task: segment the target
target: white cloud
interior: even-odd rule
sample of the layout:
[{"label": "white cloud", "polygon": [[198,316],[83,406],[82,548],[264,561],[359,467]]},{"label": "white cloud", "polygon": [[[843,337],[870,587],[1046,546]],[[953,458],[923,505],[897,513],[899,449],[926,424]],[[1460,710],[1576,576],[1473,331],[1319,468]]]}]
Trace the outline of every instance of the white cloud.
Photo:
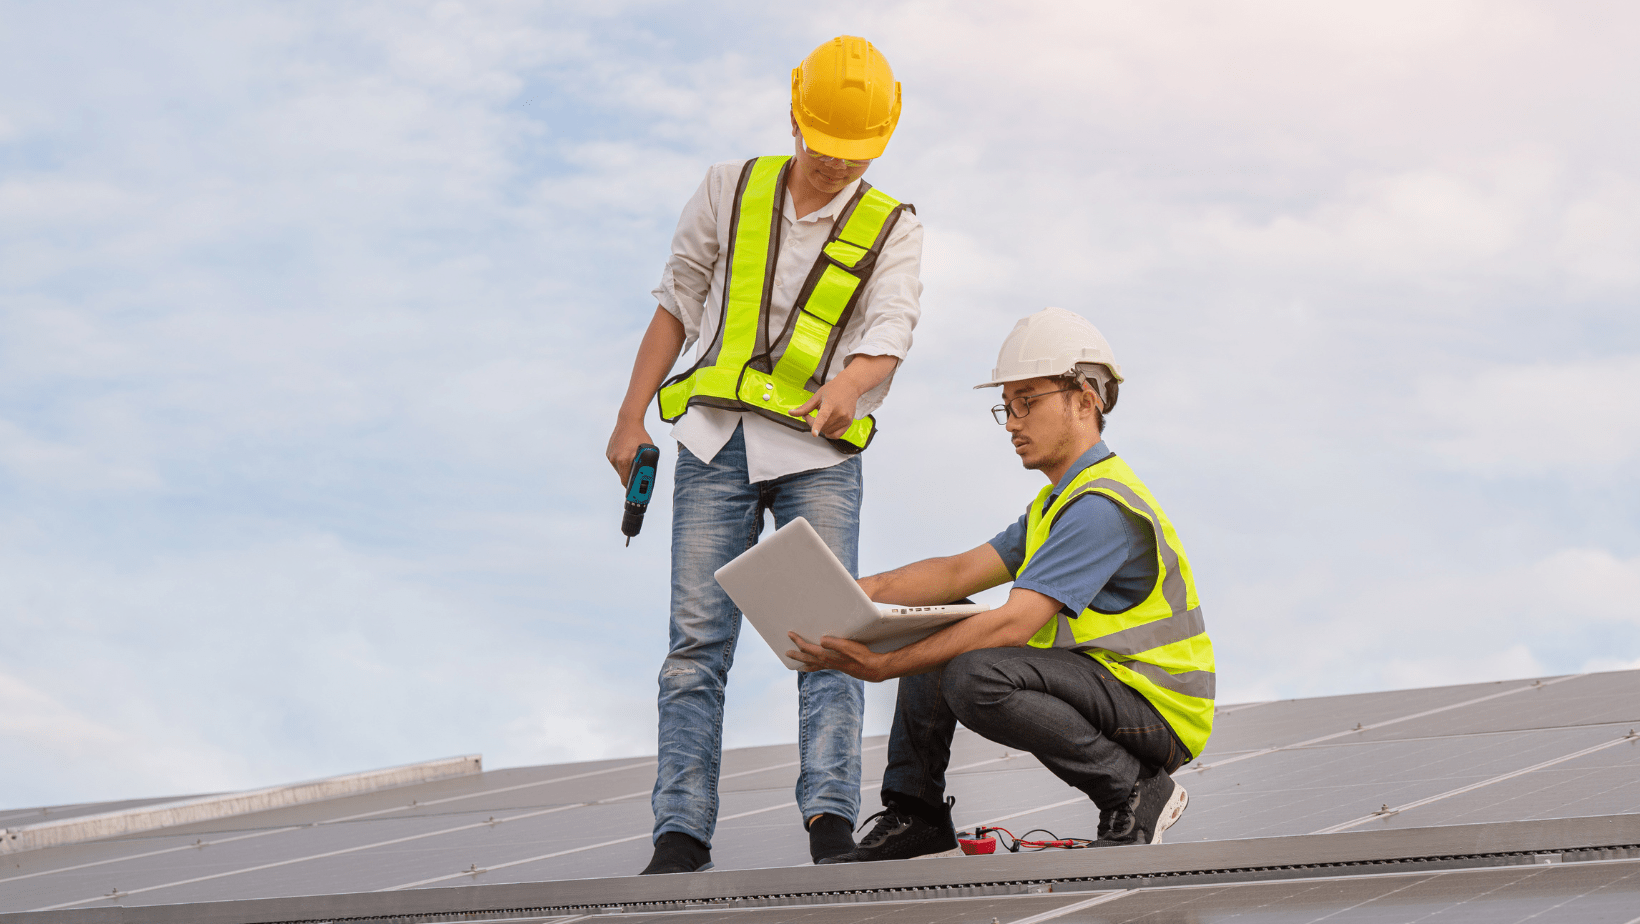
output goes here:
[{"label": "white cloud", "polygon": [[1275,582],[1256,593],[1257,608],[1238,598],[1243,622],[1229,622],[1211,610],[1209,626],[1230,647],[1230,669],[1247,664],[1239,649],[1256,647],[1264,662],[1261,670],[1233,681],[1260,694],[1239,694],[1236,699],[1268,698],[1273,689],[1311,693],[1430,686],[1536,676],[1585,669],[1584,663],[1628,663],[1621,647],[1591,659],[1610,639],[1635,638],[1640,614],[1634,603],[1640,590],[1640,556],[1625,559],[1598,548],[1566,548],[1507,569],[1470,567],[1443,573],[1300,575],[1290,582]]},{"label": "white cloud", "polygon": [[153,471],[132,461],[109,457],[112,446],[87,446],[80,442],[63,442],[40,438],[5,420],[0,420],[0,468],[17,481],[41,485],[50,485],[85,491],[128,490],[156,487],[160,481]]},{"label": "white cloud", "polygon": [[64,801],[64,795],[75,801],[128,798],[137,792],[160,794],[207,791],[220,787],[224,780],[248,778],[255,758],[214,747],[200,740],[176,741],[189,735],[153,735],[154,728],[120,726],[67,706],[41,689],[17,678],[0,672],[0,738],[12,760],[3,777],[13,800]]},{"label": "white cloud", "polygon": [[1581,668],[1581,672],[1599,672],[1633,670],[1640,670],[1640,658],[1630,660],[1602,657],[1598,657],[1587,660]]},{"label": "white cloud", "polygon": [[1323,203],[1308,215],[1281,215],[1250,227],[1239,216],[1213,215],[1204,218],[1199,229],[1208,258],[1262,261],[1307,273],[1353,271],[1381,283],[1387,281],[1478,270],[1506,277],[1530,266],[1501,263],[1533,242],[1532,219],[1555,194],[1555,167],[1526,156],[1464,172],[1421,170],[1350,178],[1339,199]]},{"label": "white cloud", "polygon": [[1604,620],[1629,623],[1640,626],[1640,556],[1624,560],[1604,549],[1592,548],[1564,549],[1535,564],[1526,573],[1522,589],[1531,589],[1521,597],[1535,612],[1581,623]]},{"label": "white cloud", "polygon": [[1487,650],[1458,660],[1441,654],[1420,657],[1397,654],[1388,657],[1378,670],[1379,682],[1386,688],[1398,689],[1537,677],[1551,673],[1526,644],[1515,644],[1501,650]]},{"label": "white cloud", "polygon": [[114,746],[130,747],[133,738],[63,706],[48,695],[13,677],[0,674],[0,734],[44,750],[56,752],[69,751],[79,760],[94,759],[98,751]]},{"label": "white cloud", "polygon": [[[595,758],[644,751],[654,711],[649,687],[611,687],[608,677],[626,673],[652,646],[638,643],[630,652],[554,636],[540,614],[449,597],[393,559],[358,553],[329,536],[311,536],[300,541],[158,557],[132,569],[41,558],[13,549],[1,556],[6,574],[0,592],[10,602],[8,648],[38,656],[11,662],[11,676],[0,675],[6,749],[25,747],[106,797],[121,774],[132,791],[245,786],[445,754],[484,752],[494,765]],[[36,766],[8,765],[2,783],[14,794],[42,788]],[[66,631],[75,637],[71,655],[45,657]],[[97,751],[108,752],[104,771],[94,770]],[[264,753],[269,741],[283,741],[275,753]]]},{"label": "white cloud", "polygon": [[[925,316],[869,457],[861,563],[871,569],[978,545],[1019,513],[1040,477],[1021,470],[985,411],[995,395],[972,392],[1014,319],[1051,302],[1094,316],[1130,371],[1111,442],[1149,478],[1185,536],[1207,597],[1226,697],[1252,699],[1627,663],[1634,652],[1634,524],[1566,531],[1589,484],[1620,510],[1640,435],[1623,399],[1640,385],[1633,338],[1640,150],[1613,123],[1639,76],[1629,7],[1595,2],[1574,14],[1535,2],[1322,6],[1293,3],[894,3],[867,10],[445,3],[109,8],[90,30],[69,3],[22,13],[0,41],[0,85],[37,88],[0,104],[0,462],[8,478],[0,528],[0,668],[16,716],[0,747],[36,750],[40,761],[3,781],[14,798],[43,802],[265,783],[477,750],[493,765],[649,751],[667,604],[667,498],[630,550],[619,544],[617,487],[600,455],[677,211],[712,161],[785,148],[786,77],[795,57],[834,32],[866,32],[890,55],[906,88],[905,119],[871,180],[918,204],[928,231]],[[731,686],[730,742],[791,740],[792,683],[749,639]],[[117,768],[80,759],[98,746],[119,755]],[[1520,457],[1521,421],[1546,451]],[[888,689],[874,689],[872,722],[885,722]]]},{"label": "white cloud", "polygon": [[106,182],[86,181],[50,176],[29,178],[14,178],[0,184],[0,218],[8,222],[27,223],[38,230],[54,227],[100,224],[117,215],[128,213],[143,202],[137,194]]},{"label": "white cloud", "polygon": [[1589,289],[1632,292],[1640,283],[1640,185],[1631,177],[1613,176],[1595,184],[1588,193],[1570,204],[1565,214],[1558,256],[1576,282]]},{"label": "white cloud", "polygon": [[1499,477],[1582,477],[1593,473],[1622,478],[1640,454],[1640,416],[1632,412],[1632,396],[1640,392],[1640,357],[1622,356],[1578,362],[1552,363],[1541,360],[1493,366],[1464,377],[1433,375],[1423,377],[1416,404],[1427,422],[1430,449],[1444,462],[1458,470]]}]

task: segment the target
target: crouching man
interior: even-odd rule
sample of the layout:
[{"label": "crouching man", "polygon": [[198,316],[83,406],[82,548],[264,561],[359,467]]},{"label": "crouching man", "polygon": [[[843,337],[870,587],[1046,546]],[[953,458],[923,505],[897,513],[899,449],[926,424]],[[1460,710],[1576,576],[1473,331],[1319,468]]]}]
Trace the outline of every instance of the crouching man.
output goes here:
[{"label": "crouching man", "polygon": [[816,644],[791,635],[806,670],[836,669],[870,682],[900,678],[877,824],[853,851],[822,863],[911,858],[957,848],[944,779],[956,722],[1006,747],[1031,753],[1063,781],[1087,794],[1100,810],[1097,846],[1155,843],[1185,809],[1188,795],[1169,775],[1200,753],[1211,732],[1215,690],[1214,659],[1185,553],[1173,526],[1142,481],[1103,441],[1104,414],[1116,405],[1121,370],[1101,332],[1076,314],[1050,307],[1019,322],[1005,342],[991,380],[978,388],[1002,386],[1004,403],[992,409],[1026,468],[1041,471],[1049,481],[1021,518],[987,543],[952,557],[925,560],[859,581],[873,600],[903,605],[942,605],[1012,580],[1007,602],[894,652],[877,655],[859,643],[827,636]]}]

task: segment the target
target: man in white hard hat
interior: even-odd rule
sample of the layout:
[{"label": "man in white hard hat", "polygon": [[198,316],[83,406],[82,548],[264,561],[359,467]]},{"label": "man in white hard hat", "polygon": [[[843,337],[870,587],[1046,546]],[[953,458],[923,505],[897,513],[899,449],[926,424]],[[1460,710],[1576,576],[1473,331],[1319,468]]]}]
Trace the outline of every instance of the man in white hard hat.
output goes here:
[{"label": "man in white hard hat", "polygon": [[1188,795],[1169,775],[1199,754],[1211,731],[1215,680],[1212,645],[1204,627],[1188,560],[1172,525],[1138,475],[1103,442],[1104,413],[1114,408],[1123,377],[1106,340],[1092,324],[1070,312],[1050,307],[1019,322],[1005,342],[991,380],[977,388],[1002,386],[1004,402],[992,410],[1026,468],[1041,471],[1049,481],[1018,520],[987,543],[955,556],[925,560],[859,581],[873,600],[903,605],[938,605],[1011,581],[1007,602],[896,651],[880,655],[853,641],[826,637],[817,644],[791,636],[806,670],[836,669],[869,682],[900,678],[878,823],[853,852],[827,863],[903,859],[957,848],[944,779],[956,722],[992,740],[1032,754],[1066,783],[1086,793],[1100,810],[1096,846],[1155,843],[1184,810]]},{"label": "man in white hard hat", "polygon": [[[681,214],[660,285],[652,292],[658,304],[642,342],[606,454],[623,483],[639,445],[653,442],[642,423],[653,398],[680,446],[674,473],[670,647],[659,674],[659,733],[653,857],[643,874],[708,869],[717,813],[725,685],[742,619],[712,573],[755,543],[767,511],[779,526],[805,516],[851,573],[855,570],[863,479],[860,454],[877,434],[875,416],[920,315],[922,229],[912,209],[862,179],[870,164],[883,153],[901,112],[901,89],[883,55],[863,38],[840,36],[817,47],[792,73],[791,152],[714,165]],[[863,685],[838,671],[799,676],[800,765],[795,795],[815,861],[851,851],[860,795]],[[662,383],[683,349],[698,343],[696,363]]]}]

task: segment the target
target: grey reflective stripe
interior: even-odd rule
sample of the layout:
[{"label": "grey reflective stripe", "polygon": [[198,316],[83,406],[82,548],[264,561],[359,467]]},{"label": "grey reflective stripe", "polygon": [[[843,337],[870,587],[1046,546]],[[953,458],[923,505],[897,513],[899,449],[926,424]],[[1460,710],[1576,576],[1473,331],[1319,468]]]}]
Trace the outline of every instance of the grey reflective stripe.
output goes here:
[{"label": "grey reflective stripe", "polygon": [[1189,696],[1210,700],[1215,699],[1216,687],[1216,673],[1208,671],[1189,671],[1173,675],[1162,667],[1145,662],[1135,660],[1119,662],[1125,667],[1144,676],[1160,687]]},{"label": "grey reflective stripe", "polygon": [[1186,613],[1188,596],[1185,581],[1180,571],[1178,554],[1166,539],[1160,519],[1153,508],[1133,489],[1119,480],[1098,477],[1079,488],[1078,495],[1095,489],[1106,490],[1119,495],[1151,521],[1160,556],[1165,570],[1162,587],[1163,596],[1173,614],[1177,616]]},{"label": "grey reflective stripe", "polygon": [[1194,637],[1206,632],[1200,606],[1182,613],[1128,628],[1108,635],[1078,643],[1078,647],[1104,649],[1118,654],[1130,656]]},{"label": "grey reflective stripe", "polygon": [[1071,624],[1071,617],[1062,609],[1057,615],[1057,625],[1053,648],[1066,648],[1079,650],[1083,647],[1076,641]]}]

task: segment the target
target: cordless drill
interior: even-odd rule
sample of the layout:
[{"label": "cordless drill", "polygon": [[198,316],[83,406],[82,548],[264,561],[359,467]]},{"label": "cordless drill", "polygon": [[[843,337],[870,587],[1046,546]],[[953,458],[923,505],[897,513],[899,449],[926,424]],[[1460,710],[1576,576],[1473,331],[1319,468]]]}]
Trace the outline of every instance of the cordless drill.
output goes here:
[{"label": "cordless drill", "polygon": [[629,469],[621,530],[626,537],[626,545],[630,547],[630,540],[640,532],[645,514],[653,493],[660,450],[652,444],[644,443],[639,446]]}]

